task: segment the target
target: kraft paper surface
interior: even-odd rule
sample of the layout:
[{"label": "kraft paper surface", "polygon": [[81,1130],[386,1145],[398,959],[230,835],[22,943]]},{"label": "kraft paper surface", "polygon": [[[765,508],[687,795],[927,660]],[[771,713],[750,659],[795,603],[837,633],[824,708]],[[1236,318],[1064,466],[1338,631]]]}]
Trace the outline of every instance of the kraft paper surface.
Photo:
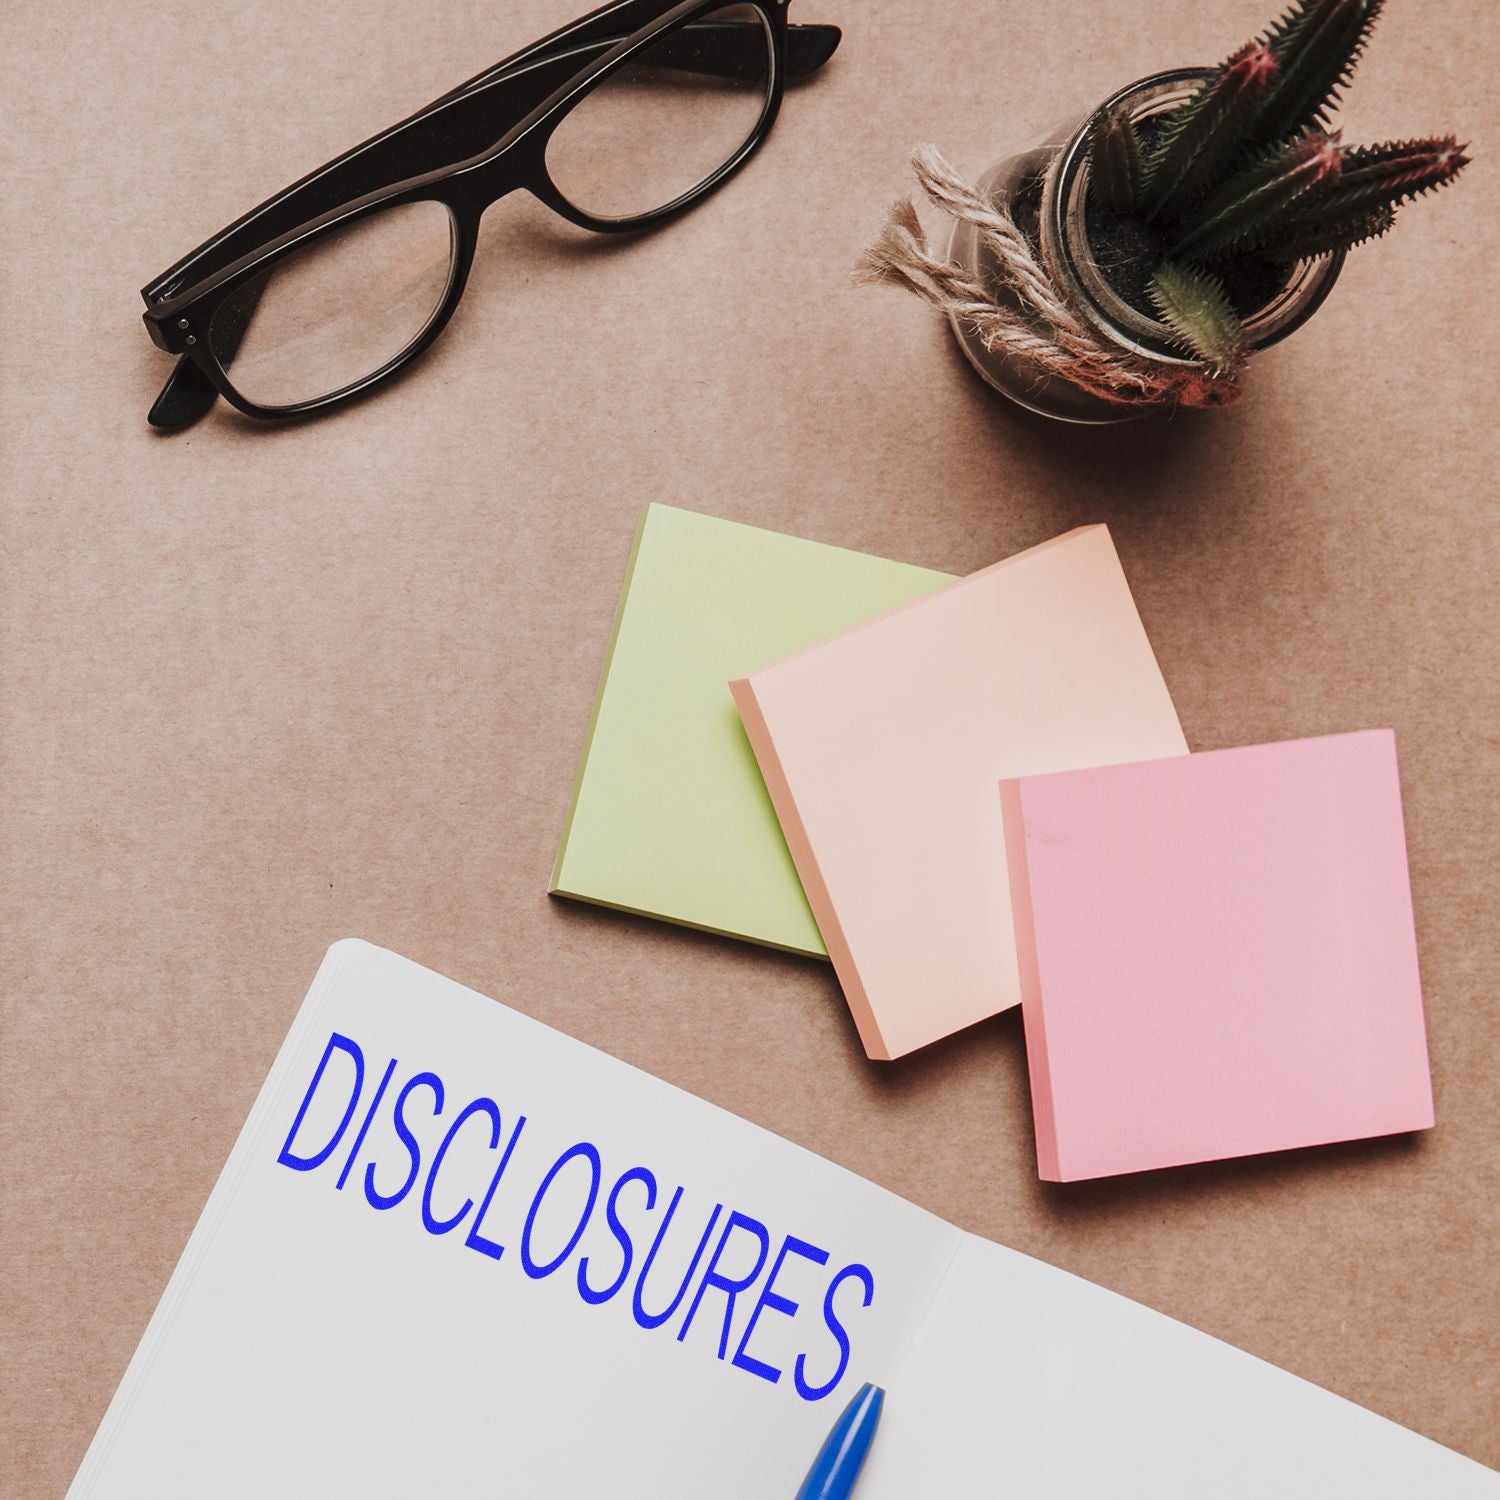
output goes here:
[{"label": "kraft paper surface", "polygon": [[[848,281],[925,140],[973,174],[1144,73],[1219,59],[1271,19],[1271,0],[1018,0],[1000,10],[919,0],[796,0],[796,15],[842,24],[845,43],[817,81],[790,92],[768,145],[721,193],[660,234],[603,243],[517,197],[489,213],[462,308],[423,365],[385,394],[331,419],[265,432],[225,411],[165,440],[144,422],[169,365],[141,328],[139,286],[267,195],[577,13],[559,0],[418,7],[383,0],[59,7],[20,0],[0,8],[3,133],[0,583],[0,1441],[7,1498],[56,1500],[75,1471],[326,947],[355,931],[815,1150],[952,1221],[1164,1311],[1491,1465],[1500,1465],[1494,1330],[1500,1326],[1500,1028],[1495,1027],[1497,760],[1495,437],[1500,11],[1446,0],[1389,4],[1342,113],[1351,141],[1455,129],[1477,158],[1454,189],[1405,209],[1394,233],[1356,251],[1313,321],[1255,362],[1244,401],[1227,411],[1105,431],[1048,426],[1004,405],[974,378],[945,327],[913,299]],[[1389,724],[1397,734],[1438,1126],[1425,1134],[1065,1187],[1037,1182],[1020,1015],[1013,1011],[888,1067],[866,1060],[831,967],[546,896],[634,525],[645,503],[667,503],[960,575],[1081,524],[1107,522],[1190,745],[1199,750]]]}]

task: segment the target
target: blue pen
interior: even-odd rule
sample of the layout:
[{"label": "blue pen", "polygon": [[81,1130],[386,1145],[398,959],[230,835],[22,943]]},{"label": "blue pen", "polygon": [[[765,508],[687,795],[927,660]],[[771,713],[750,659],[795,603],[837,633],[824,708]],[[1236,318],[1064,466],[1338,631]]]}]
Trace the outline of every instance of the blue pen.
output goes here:
[{"label": "blue pen", "polygon": [[878,1426],[884,1398],[884,1389],[867,1383],[857,1393],[834,1424],[794,1500],[849,1500]]}]

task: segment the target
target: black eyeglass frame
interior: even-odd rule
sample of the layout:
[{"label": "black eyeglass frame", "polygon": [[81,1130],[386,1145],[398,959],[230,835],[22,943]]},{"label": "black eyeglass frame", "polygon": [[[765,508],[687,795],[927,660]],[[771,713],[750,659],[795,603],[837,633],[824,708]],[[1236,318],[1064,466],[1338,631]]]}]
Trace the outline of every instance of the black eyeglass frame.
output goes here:
[{"label": "black eyeglass frame", "polygon": [[[742,0],[762,18],[768,44],[769,74],[761,115],[739,148],[717,169],[671,202],[636,216],[601,217],[577,208],[555,184],[546,164],[547,146],[567,113],[614,73],[677,29],[726,6],[727,0],[616,0],[521,51],[294,184],[210,239],[143,289],[146,327],[158,348],[185,357],[173,378],[199,372],[216,394],[250,417],[276,421],[340,407],[385,383],[423,354],[444,331],[466,289],[483,213],[498,200],[523,188],[566,219],[587,230],[610,234],[639,232],[666,223],[693,207],[745,164],[763,143],[778,115],[790,69],[799,77],[820,67],[838,45],[840,32],[832,26],[789,26],[786,0]],[[317,397],[287,405],[265,406],[242,395],[214,350],[209,328],[222,305],[280,259],[331,233],[391,208],[422,201],[436,202],[448,211],[454,237],[447,287],[423,329],[390,360],[356,381]],[[491,90],[503,97],[507,84],[521,92],[522,117],[502,130],[492,146],[462,160],[366,190],[237,254],[243,244],[328,195],[331,178],[346,188],[432,153],[446,111],[476,104]],[[580,63],[533,105],[535,89],[553,82],[560,66]],[[150,417],[155,426],[187,425],[156,418],[173,384],[170,380]]]}]

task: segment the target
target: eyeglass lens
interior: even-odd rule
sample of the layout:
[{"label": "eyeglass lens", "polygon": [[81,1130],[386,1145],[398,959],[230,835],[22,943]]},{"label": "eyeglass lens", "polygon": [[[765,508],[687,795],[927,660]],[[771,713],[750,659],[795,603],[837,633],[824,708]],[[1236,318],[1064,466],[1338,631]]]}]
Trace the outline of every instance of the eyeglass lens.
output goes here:
[{"label": "eyeglass lens", "polygon": [[343,390],[390,364],[418,338],[441,306],[452,272],[456,241],[451,214],[441,203],[422,200],[389,208],[350,223],[277,260],[267,274],[253,279],[218,308],[209,327],[210,348],[238,391],[248,400],[268,408],[291,406]]},{"label": "eyeglass lens", "polygon": [[769,96],[772,69],[771,34],[762,13],[752,5],[724,5],[664,34],[652,46],[609,75],[562,118],[547,147],[546,166],[555,187],[579,210],[597,218],[632,218],[674,203],[731,160],[754,132]]}]

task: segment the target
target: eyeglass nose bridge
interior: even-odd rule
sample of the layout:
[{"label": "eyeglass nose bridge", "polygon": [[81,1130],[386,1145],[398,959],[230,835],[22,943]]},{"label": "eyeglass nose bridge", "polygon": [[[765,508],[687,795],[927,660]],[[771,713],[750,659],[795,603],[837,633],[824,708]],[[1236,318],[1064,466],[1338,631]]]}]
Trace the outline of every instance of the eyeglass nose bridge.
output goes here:
[{"label": "eyeglass nose bridge", "polygon": [[445,185],[451,194],[450,205],[459,217],[476,223],[488,209],[517,190],[532,187],[546,175],[544,163],[545,141],[525,138],[494,156],[483,159],[457,172]]}]

